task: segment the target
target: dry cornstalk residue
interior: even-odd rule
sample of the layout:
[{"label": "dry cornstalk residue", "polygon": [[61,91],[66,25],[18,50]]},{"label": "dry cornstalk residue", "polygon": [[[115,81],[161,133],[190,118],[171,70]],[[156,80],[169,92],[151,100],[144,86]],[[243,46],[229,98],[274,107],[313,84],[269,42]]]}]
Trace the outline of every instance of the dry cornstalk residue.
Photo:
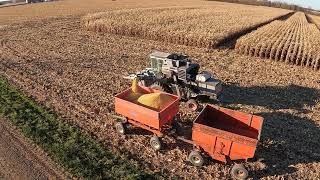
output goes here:
[{"label": "dry cornstalk residue", "polygon": [[[128,156],[137,162],[145,171],[150,172],[160,173],[172,179],[229,179],[230,166],[209,159],[204,167],[196,168],[186,160],[193,147],[169,137],[163,138],[164,150],[160,152],[153,151],[148,142],[153,135],[137,128],[129,128],[127,136],[122,136],[116,133],[112,118],[106,114],[114,111],[114,95],[122,91],[130,86],[130,82],[120,77],[131,72],[136,72],[150,65],[146,56],[155,49],[167,52],[184,52],[192,57],[194,62],[201,64],[201,68],[212,72],[225,83],[224,90],[225,99],[228,103],[220,105],[246,112],[252,112],[265,118],[265,122],[255,159],[247,164],[251,177],[255,179],[279,179],[283,178],[300,179],[319,179],[320,169],[319,137],[320,125],[320,105],[319,101],[320,87],[319,83],[320,71],[315,72],[305,68],[301,68],[271,61],[266,62],[254,57],[242,56],[229,49],[207,51],[205,48],[197,48],[135,38],[130,38],[113,35],[102,35],[81,30],[80,26],[79,17],[69,17],[15,24],[8,29],[3,30],[1,34],[4,40],[4,46],[0,46],[0,74],[6,77],[28,95],[63,115],[64,120],[77,125],[87,133],[93,135],[100,141],[104,142],[107,148],[117,151]],[[179,117],[182,132],[188,132],[197,113],[192,113],[182,104]]]},{"label": "dry cornstalk residue", "polygon": [[236,48],[238,52],[242,54],[275,60],[297,65],[311,67],[315,70],[318,70],[320,66],[320,55],[319,51],[320,39],[320,32],[315,25],[308,22],[304,13],[298,12],[284,22],[282,21],[275,21],[241,38],[237,41]]},{"label": "dry cornstalk residue", "polygon": [[319,16],[311,15],[307,15],[311,22],[314,23],[320,30],[320,17]]},{"label": "dry cornstalk residue", "polygon": [[211,6],[209,7],[190,7],[170,8],[136,9],[130,9],[96,13],[87,15],[82,18],[82,25],[85,29],[95,31],[128,36],[139,37],[190,46],[203,47],[210,48],[214,47],[221,42],[229,37],[240,33],[258,25],[272,20],[287,14],[290,11],[277,9],[257,7],[253,9],[248,6],[244,6],[240,7],[236,6]]}]

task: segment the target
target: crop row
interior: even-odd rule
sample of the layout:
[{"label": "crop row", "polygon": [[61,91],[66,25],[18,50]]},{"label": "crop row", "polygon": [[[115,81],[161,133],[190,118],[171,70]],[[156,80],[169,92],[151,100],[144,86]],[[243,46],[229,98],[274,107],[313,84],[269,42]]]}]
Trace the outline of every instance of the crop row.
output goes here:
[{"label": "crop row", "polygon": [[320,63],[320,54],[318,50],[320,42],[320,32],[314,24],[309,24],[304,13],[298,12],[285,21],[275,21],[239,39],[236,44],[236,49],[239,53],[247,55],[252,56],[286,62],[286,63],[304,66],[311,67],[316,70],[319,69]]},{"label": "crop row", "polygon": [[210,48],[214,47],[221,42],[231,36],[238,34],[251,28],[272,20],[288,13],[290,11],[284,10],[279,10],[275,11],[271,8],[263,8],[259,7],[253,10],[246,6],[238,7],[229,6],[219,7],[195,7],[173,8],[144,9],[122,10],[103,12],[88,15],[82,18],[81,25],[87,30],[99,32],[103,32],[120,35],[145,38],[147,39],[156,40],[184,45]]}]

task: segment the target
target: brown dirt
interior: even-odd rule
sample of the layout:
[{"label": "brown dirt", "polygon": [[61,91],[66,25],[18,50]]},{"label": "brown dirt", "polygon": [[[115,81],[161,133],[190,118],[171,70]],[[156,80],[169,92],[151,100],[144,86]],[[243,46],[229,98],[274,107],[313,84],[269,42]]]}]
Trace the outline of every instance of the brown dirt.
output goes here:
[{"label": "brown dirt", "polygon": [[[1,8],[0,15],[0,24],[6,24],[26,21],[43,19],[52,17],[84,14],[105,11],[113,9],[126,9],[135,8],[154,7],[181,6],[206,6],[208,5],[217,7],[225,7],[228,3],[211,1],[197,0],[134,0],[90,0],[90,2],[87,0],[60,0],[56,1],[47,3],[35,3],[24,5]],[[249,7],[250,9],[254,6],[237,4],[232,4],[233,7],[239,7],[240,10],[244,7]],[[258,7],[264,9],[273,9],[276,11],[284,11],[286,10],[267,7]]]},{"label": "brown dirt", "polygon": [[[210,50],[176,45],[154,41],[104,34],[98,34],[81,30],[80,25],[80,15],[71,17],[53,18],[40,21],[15,24],[1,30],[2,37],[0,51],[0,74],[4,75],[30,96],[34,98],[39,102],[60,112],[66,121],[77,124],[86,132],[91,134],[106,144],[108,148],[121,152],[140,162],[142,168],[148,171],[158,172],[171,177],[194,179],[231,178],[228,174],[231,167],[211,160],[202,168],[193,167],[186,160],[191,148],[183,143],[170,138],[163,138],[166,145],[165,150],[158,152],[154,152],[149,145],[150,134],[138,129],[132,129],[127,136],[120,136],[113,130],[113,120],[106,114],[113,111],[113,96],[117,93],[130,86],[130,82],[122,79],[122,75],[140,70],[150,65],[146,56],[155,49],[168,52],[181,51],[191,55],[195,62],[200,63],[203,70],[213,71],[217,77],[225,82],[225,96],[228,103],[221,105],[247,112],[252,112],[265,117],[265,122],[261,142],[258,147],[256,158],[247,164],[252,178],[273,178],[315,179],[320,178],[320,153],[318,147],[320,147],[320,104],[319,100],[320,88],[319,78],[320,72],[313,72],[307,69],[256,58],[250,58],[239,55],[232,50]],[[188,129],[195,115],[182,107],[180,115],[183,123]]]},{"label": "brown dirt", "polygon": [[62,172],[60,168],[57,168],[57,165],[52,162],[44,153],[44,152],[27,140],[12,124],[6,120],[0,117],[0,179],[23,179],[27,180],[38,179],[66,179],[65,173]]}]

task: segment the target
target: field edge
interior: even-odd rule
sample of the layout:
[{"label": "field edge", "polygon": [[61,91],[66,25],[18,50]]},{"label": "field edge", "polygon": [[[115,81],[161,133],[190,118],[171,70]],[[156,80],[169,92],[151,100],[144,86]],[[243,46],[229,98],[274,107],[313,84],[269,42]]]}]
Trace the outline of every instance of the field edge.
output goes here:
[{"label": "field edge", "polygon": [[98,142],[91,137],[82,133],[78,127],[63,122],[56,113],[44,107],[37,105],[35,101],[27,97],[13,86],[6,78],[0,76],[0,117],[6,118],[15,126],[20,129],[23,135],[30,139],[34,143],[40,146],[55,162],[59,164],[76,177],[94,178],[127,179],[158,179],[156,175],[146,173],[139,169],[137,163],[131,161],[126,157],[122,156],[104,148],[102,144]]}]

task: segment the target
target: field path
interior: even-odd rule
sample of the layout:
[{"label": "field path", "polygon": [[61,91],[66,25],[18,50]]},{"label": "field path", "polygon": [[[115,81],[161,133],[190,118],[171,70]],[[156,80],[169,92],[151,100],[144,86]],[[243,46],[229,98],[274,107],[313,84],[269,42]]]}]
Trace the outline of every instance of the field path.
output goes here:
[{"label": "field path", "polygon": [[64,179],[63,173],[59,171],[56,167],[44,154],[40,149],[29,143],[27,139],[21,135],[21,133],[10,124],[6,119],[0,118],[0,179],[22,179],[26,180],[30,179]]}]

